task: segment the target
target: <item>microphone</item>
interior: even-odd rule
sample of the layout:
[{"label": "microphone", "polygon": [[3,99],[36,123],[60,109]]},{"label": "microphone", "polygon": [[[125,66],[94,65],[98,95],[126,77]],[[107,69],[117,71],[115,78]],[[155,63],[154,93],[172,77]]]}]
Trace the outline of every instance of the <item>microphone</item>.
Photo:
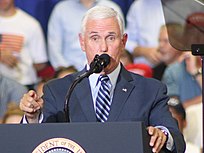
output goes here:
[{"label": "microphone", "polygon": [[98,56],[100,55],[96,55],[93,61],[91,62],[90,67],[89,73],[100,73],[110,62],[110,56],[107,54],[101,54],[103,55]]},{"label": "microphone", "polygon": [[101,54],[103,55],[98,56],[100,55],[95,55],[94,59],[93,60],[90,64],[90,69],[81,75],[78,76],[74,81],[70,87],[66,95],[65,103],[64,106],[65,116],[65,120],[66,122],[70,122],[69,111],[69,102],[71,95],[71,94],[75,87],[79,82],[86,77],[87,77],[94,73],[100,73],[110,62],[110,56],[107,54]]}]

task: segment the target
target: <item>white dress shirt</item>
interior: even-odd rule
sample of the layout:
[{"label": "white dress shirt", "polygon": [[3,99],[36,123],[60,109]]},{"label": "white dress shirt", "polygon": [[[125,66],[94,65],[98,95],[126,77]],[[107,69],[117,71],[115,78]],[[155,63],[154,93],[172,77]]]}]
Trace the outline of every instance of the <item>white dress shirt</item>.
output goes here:
[{"label": "white dress shirt", "polygon": [[[162,7],[161,0],[138,0],[133,2],[128,12],[127,17],[127,22],[126,33],[128,34],[128,38],[126,46],[126,49],[132,53],[136,47],[140,46],[143,47],[157,47],[158,45],[158,39],[159,33],[161,26],[165,24],[165,22]],[[153,64],[145,58],[143,57],[136,57],[134,60],[135,63],[142,63],[147,64],[151,66],[153,66]]]}]

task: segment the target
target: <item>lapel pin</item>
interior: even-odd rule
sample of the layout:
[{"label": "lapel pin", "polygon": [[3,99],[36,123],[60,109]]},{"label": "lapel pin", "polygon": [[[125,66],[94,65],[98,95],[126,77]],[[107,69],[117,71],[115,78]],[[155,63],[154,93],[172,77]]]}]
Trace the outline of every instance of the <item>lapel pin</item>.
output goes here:
[{"label": "lapel pin", "polygon": [[127,92],[127,89],[125,88],[121,89],[125,92]]}]

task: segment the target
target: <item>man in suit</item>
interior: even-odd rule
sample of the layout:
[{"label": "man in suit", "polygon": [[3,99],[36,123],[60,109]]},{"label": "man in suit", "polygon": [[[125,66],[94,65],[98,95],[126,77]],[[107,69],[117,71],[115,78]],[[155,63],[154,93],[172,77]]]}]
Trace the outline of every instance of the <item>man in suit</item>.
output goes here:
[{"label": "man in suit", "polygon": [[71,122],[97,122],[97,106],[98,99],[97,95],[100,90],[100,81],[98,81],[99,76],[108,76],[111,85],[110,94],[110,111],[108,116],[107,114],[107,122],[128,121],[143,121],[147,127],[148,132],[151,137],[150,142],[153,152],[159,152],[162,147],[173,152],[183,153],[185,149],[185,143],[182,135],[179,131],[177,124],[170,114],[167,104],[168,98],[166,94],[166,87],[161,83],[153,79],[148,79],[133,73],[127,71],[120,62],[120,58],[122,51],[125,47],[127,36],[124,32],[123,22],[118,13],[109,7],[101,6],[96,6],[88,11],[82,21],[81,33],[79,35],[80,44],[82,49],[86,54],[88,63],[84,70],[67,76],[61,79],[51,81],[44,86],[44,94],[42,98],[37,95],[34,91],[29,91],[21,100],[20,107],[25,113],[23,122],[35,123],[40,122],[60,122],[64,121],[64,104],[67,91],[77,76],[83,74],[86,70],[90,68],[90,64],[93,60],[96,54],[100,55],[105,53],[110,56],[110,63],[100,74],[94,73],[77,84],[72,93],[69,105],[69,117]]}]

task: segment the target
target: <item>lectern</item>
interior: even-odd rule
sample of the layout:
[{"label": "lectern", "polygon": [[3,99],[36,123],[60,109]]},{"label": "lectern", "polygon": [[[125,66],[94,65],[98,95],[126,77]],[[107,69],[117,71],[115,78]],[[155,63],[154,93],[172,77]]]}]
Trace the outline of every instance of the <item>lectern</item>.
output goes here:
[{"label": "lectern", "polygon": [[68,153],[105,153],[151,153],[151,149],[149,146],[149,142],[150,138],[142,122],[109,122],[105,123],[53,123],[31,124],[26,125],[24,124],[5,124],[0,125],[0,152],[9,153],[33,153]]}]

